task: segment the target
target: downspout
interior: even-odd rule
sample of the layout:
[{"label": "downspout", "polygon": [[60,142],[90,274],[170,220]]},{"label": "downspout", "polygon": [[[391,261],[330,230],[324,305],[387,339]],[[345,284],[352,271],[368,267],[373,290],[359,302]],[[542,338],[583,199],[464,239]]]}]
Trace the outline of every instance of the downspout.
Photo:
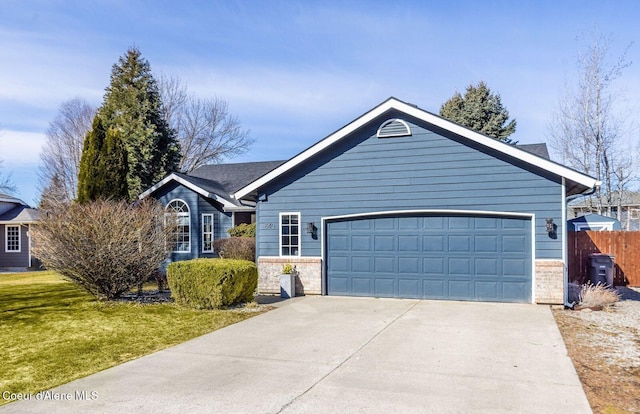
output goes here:
[{"label": "downspout", "polygon": [[[563,237],[565,241],[567,237],[567,224],[566,215],[568,203],[580,197],[584,197],[589,196],[595,193],[597,189],[602,183],[601,181],[597,181],[593,187],[589,191],[573,195],[565,198],[565,206],[563,214],[565,217],[563,224]],[[564,291],[564,307],[573,309],[574,303],[569,303],[568,298],[568,263],[565,268],[565,274],[563,279]],[[563,180],[563,191],[566,191],[564,184],[564,177]]]}]

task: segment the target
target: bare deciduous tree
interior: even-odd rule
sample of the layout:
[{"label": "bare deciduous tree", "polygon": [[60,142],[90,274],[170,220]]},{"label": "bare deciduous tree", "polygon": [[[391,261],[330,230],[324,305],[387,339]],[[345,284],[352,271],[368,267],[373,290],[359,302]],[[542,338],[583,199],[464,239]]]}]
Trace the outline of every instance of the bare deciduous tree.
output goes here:
[{"label": "bare deciduous tree", "polygon": [[57,271],[100,299],[113,300],[141,283],[150,279],[168,256],[168,237],[173,233],[175,220],[163,220],[165,213],[163,207],[155,200],[147,199],[135,205],[122,201],[98,201],[84,204],[74,203],[65,208],[46,211],[38,225],[32,228],[34,243],[33,252],[47,268]]},{"label": "bare deciduous tree", "polygon": [[46,133],[47,139],[40,156],[41,162],[39,171],[40,189],[43,194],[49,193],[53,186],[56,194],[60,197],[64,195],[67,202],[77,198],[77,187],[78,171],[85,137],[90,128],[97,109],[83,99],[75,98],[61,104],[57,116],[50,123]]},{"label": "bare deciduous tree", "polygon": [[[0,171],[0,193],[11,194],[15,192],[16,188],[12,180],[11,174],[4,174]],[[3,164],[3,160],[0,160],[0,168],[1,170]]]},{"label": "bare deciduous tree", "polygon": [[[633,162],[628,135],[629,126],[616,107],[616,94],[612,89],[612,82],[620,77],[624,68],[631,64],[626,59],[627,47],[618,59],[611,63],[608,56],[612,42],[610,37],[593,33],[589,38],[582,38],[583,47],[578,54],[575,84],[568,86],[548,127],[548,132],[551,146],[560,156],[563,162],[598,179],[603,184],[596,191],[592,206],[598,213],[611,215],[613,206],[619,205],[629,183],[634,177]],[[622,209],[618,208],[617,214],[620,215]]]},{"label": "bare deciduous tree", "polygon": [[177,78],[161,76],[159,82],[159,86],[167,122],[176,130],[181,147],[181,159],[179,165],[180,171],[187,173],[203,165],[220,162],[225,159],[229,159],[246,152],[254,140],[250,138],[247,130],[242,127],[239,119],[229,113],[227,101],[215,97],[211,99],[201,99],[189,94],[184,84]]}]

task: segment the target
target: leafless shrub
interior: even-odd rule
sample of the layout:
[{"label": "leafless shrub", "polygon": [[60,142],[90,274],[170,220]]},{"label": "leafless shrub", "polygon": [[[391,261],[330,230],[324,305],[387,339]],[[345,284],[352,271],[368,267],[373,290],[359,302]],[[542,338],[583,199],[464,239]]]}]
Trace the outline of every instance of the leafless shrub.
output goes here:
[{"label": "leafless shrub", "polygon": [[256,246],[255,247],[256,240],[252,237],[232,237],[228,238],[220,239],[214,241],[214,248],[221,258],[230,259],[246,260],[255,262]]},{"label": "leafless shrub", "polygon": [[618,301],[619,301],[619,296],[618,291],[608,288],[600,283],[596,285],[584,285],[581,290],[579,298],[579,305],[582,307],[604,307],[609,306]]},{"label": "leafless shrub", "polygon": [[68,208],[57,211],[47,211],[40,223],[32,229],[34,241],[33,253],[49,269],[55,270],[79,285],[100,299],[113,300],[137,285],[153,277],[161,264],[168,256],[167,238],[173,230],[173,220],[164,220],[164,208],[154,200],[146,200],[134,206],[122,201],[107,201],[103,200],[84,204],[70,204]]}]

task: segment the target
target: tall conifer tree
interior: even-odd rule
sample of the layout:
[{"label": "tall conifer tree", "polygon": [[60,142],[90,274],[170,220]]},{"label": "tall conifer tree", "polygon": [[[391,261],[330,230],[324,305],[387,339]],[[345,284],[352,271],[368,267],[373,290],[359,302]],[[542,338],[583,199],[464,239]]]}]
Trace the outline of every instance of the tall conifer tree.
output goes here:
[{"label": "tall conifer tree", "polygon": [[143,191],[177,168],[180,157],[180,149],[175,133],[166,122],[157,83],[152,75],[150,65],[137,48],[132,47],[113,65],[110,84],[106,89],[103,103],[97,114],[105,131],[115,131],[120,137],[125,148],[128,165],[127,183],[129,200],[133,200]]},{"label": "tall conifer tree", "polygon": [[119,132],[113,128],[106,130],[100,118],[95,116],[92,128],[88,133],[84,145],[79,169],[78,184],[78,201],[82,203],[104,198],[117,199],[129,199],[128,182],[128,169],[127,152]]},{"label": "tall conifer tree", "polygon": [[509,121],[509,112],[502,104],[500,95],[492,93],[485,83],[482,81],[475,85],[471,84],[466,89],[464,97],[458,92],[440,107],[440,115],[443,117],[481,133],[504,142],[516,144],[508,137],[516,131],[516,120]]}]

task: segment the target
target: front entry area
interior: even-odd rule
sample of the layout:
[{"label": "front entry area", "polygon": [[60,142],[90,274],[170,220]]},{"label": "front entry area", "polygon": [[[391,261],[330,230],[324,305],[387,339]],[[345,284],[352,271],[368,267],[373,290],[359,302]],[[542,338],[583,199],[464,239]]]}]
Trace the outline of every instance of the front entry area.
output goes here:
[{"label": "front entry area", "polygon": [[532,302],[532,253],[531,218],[482,215],[409,215],[353,217],[326,221],[326,261],[325,274],[327,295],[333,295],[509,302]]}]

